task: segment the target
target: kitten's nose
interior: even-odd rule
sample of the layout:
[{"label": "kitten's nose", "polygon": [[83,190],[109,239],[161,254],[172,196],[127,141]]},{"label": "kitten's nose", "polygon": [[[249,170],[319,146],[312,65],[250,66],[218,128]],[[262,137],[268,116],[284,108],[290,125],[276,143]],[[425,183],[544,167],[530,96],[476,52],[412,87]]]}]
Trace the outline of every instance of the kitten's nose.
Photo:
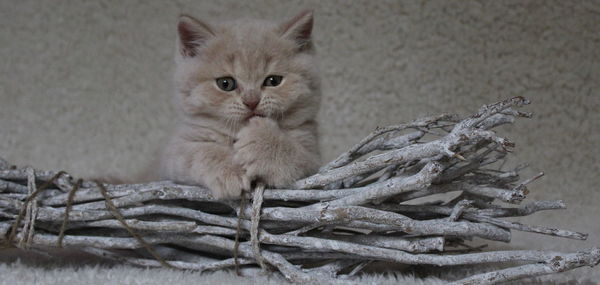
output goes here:
[{"label": "kitten's nose", "polygon": [[242,99],[243,104],[248,107],[252,111],[256,109],[256,108],[260,102],[261,97],[259,91],[255,90],[251,89],[253,90],[249,90],[243,94],[241,99]]},{"label": "kitten's nose", "polygon": [[258,100],[244,100],[244,106],[245,104],[247,108],[253,111],[255,110],[257,105],[258,107],[258,102],[261,102]]},{"label": "kitten's nose", "polygon": [[259,97],[258,99],[252,98],[253,99],[249,99],[243,100],[243,104],[249,108],[251,110],[255,110],[257,106],[260,101]]}]

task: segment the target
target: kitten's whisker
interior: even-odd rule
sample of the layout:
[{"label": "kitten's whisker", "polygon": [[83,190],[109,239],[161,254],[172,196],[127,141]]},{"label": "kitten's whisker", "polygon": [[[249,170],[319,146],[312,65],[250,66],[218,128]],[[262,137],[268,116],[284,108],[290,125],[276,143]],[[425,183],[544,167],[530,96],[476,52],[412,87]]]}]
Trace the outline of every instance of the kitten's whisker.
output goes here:
[{"label": "kitten's whisker", "polygon": [[[226,128],[231,130],[230,126],[231,122],[231,116],[228,116],[226,119]],[[230,143],[233,143],[233,138],[230,138]]]}]

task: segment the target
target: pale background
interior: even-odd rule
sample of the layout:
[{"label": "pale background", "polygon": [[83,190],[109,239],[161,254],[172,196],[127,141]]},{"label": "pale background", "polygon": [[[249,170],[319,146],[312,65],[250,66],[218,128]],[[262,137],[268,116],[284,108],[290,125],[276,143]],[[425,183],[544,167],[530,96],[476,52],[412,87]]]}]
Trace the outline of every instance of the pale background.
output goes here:
[{"label": "pale background", "polygon": [[[503,134],[517,143],[516,154],[521,162],[529,162],[532,166],[528,173],[545,171],[545,178],[531,187],[533,199],[564,199],[570,208],[565,211],[538,213],[525,221],[592,233],[588,242],[543,238],[529,234],[514,234],[514,247],[572,250],[600,245],[600,188],[600,133],[600,1],[211,1],[3,1],[0,5],[0,154],[12,163],[46,169],[63,169],[77,176],[119,174],[132,175],[148,164],[160,141],[172,125],[174,112],[170,105],[172,93],[171,76],[177,14],[184,12],[208,21],[248,17],[284,20],[307,8],[315,8],[315,41],[321,61],[323,96],[320,118],[324,159],[329,160],[377,127],[410,120],[419,116],[449,111],[467,115],[483,104],[518,95],[526,96],[534,103],[525,110],[536,113],[534,118],[503,129]],[[582,274],[600,276],[597,271],[581,270]]]}]

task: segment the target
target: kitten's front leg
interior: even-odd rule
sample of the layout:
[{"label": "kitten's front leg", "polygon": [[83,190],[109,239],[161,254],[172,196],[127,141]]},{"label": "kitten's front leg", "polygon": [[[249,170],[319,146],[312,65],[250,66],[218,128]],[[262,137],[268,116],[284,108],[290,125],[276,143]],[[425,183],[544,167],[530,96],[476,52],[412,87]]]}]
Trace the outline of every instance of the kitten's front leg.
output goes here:
[{"label": "kitten's front leg", "polygon": [[201,171],[197,171],[198,175],[203,175],[206,185],[211,191],[214,197],[218,199],[237,199],[243,191],[250,189],[250,181],[243,167],[233,162],[230,153],[227,158],[223,158],[220,162],[215,161],[211,164],[206,165],[202,162]]},{"label": "kitten's front leg", "polygon": [[[269,118],[255,117],[250,120],[247,126],[243,127],[237,135],[237,140],[234,146],[234,162],[241,165],[246,171],[246,175],[251,179],[258,179],[271,186],[278,187],[284,187],[288,186],[296,180],[310,173],[316,169],[318,161],[318,150],[316,150],[316,136],[312,133],[307,133],[295,134],[303,137],[297,139],[292,133],[282,130],[275,121]],[[306,137],[314,137],[314,139],[308,139],[308,141],[314,141],[315,147],[311,149],[302,143],[307,141]]]}]

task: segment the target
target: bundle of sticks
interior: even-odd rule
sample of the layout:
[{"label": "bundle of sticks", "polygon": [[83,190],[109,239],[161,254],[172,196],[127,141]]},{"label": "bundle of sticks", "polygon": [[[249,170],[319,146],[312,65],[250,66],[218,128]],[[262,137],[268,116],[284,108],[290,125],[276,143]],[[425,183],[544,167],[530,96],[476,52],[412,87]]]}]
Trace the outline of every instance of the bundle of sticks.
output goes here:
[{"label": "bundle of sticks", "polygon": [[514,98],[484,106],[474,115],[464,118],[446,114],[419,119],[405,124],[379,128],[311,176],[298,181],[289,189],[267,189],[261,184],[238,200],[217,200],[203,187],[180,185],[166,181],[138,184],[115,185],[77,179],[64,172],[42,171],[30,167],[18,168],[0,159],[0,233],[4,245],[43,251],[53,247],[75,248],[99,256],[141,266],[174,268],[204,271],[234,268],[247,275],[263,271],[279,272],[291,281],[309,283],[324,282],[352,284],[359,273],[373,261],[413,265],[446,266],[480,264],[497,264],[494,271],[481,273],[453,282],[457,284],[489,284],[566,271],[579,267],[596,265],[600,260],[600,247],[572,253],[532,250],[487,250],[469,244],[473,239],[509,243],[512,230],[580,240],[587,239],[586,234],[542,226],[521,224],[505,218],[529,215],[544,210],[565,209],[563,201],[533,201],[522,203],[528,193],[527,185],[544,174],[523,179],[518,176],[523,167],[503,168],[514,144],[498,135],[491,129],[531,115],[515,109],[529,103],[524,97]]}]

